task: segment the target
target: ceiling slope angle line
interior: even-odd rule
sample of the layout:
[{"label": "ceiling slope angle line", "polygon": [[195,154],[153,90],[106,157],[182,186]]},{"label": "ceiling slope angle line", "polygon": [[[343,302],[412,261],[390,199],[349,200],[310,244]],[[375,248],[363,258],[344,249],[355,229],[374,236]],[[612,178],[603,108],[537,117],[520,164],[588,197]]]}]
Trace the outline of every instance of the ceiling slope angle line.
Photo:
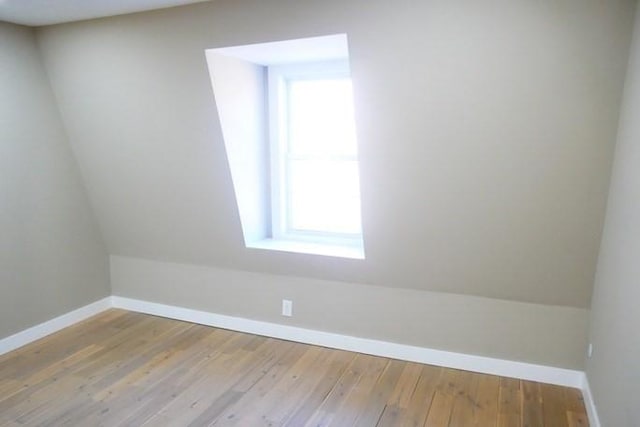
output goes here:
[{"label": "ceiling slope angle line", "polygon": [[0,0],[0,21],[29,26],[43,26],[126,14],[145,11],[167,8],[206,1],[208,0],[76,0]]}]

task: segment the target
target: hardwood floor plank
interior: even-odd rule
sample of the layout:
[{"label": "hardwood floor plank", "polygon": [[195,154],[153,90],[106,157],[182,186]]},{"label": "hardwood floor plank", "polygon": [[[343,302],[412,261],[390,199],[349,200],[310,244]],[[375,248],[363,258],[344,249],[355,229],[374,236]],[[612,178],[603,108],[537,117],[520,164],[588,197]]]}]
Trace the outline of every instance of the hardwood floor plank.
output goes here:
[{"label": "hardwood floor plank", "polygon": [[408,408],[423,370],[423,365],[417,363],[407,362],[404,368],[392,395],[389,400],[389,404],[394,405],[400,408],[404,409]]},{"label": "hardwood floor plank", "polygon": [[[45,425],[72,401],[81,401],[82,397],[74,396],[75,392],[82,383],[82,379],[68,375],[55,380],[50,383],[45,387],[37,389],[31,394],[21,403],[13,407],[18,423],[29,425]],[[73,396],[70,400],[68,396]]]},{"label": "hardwood floor plank", "polygon": [[425,424],[425,427],[440,427],[449,426],[449,423],[455,399],[453,395],[437,390],[434,395],[427,417]]},{"label": "hardwood floor plank", "polygon": [[519,380],[501,377],[499,391],[498,416],[497,427],[520,427],[522,423],[522,415],[521,410],[522,398],[522,394]]},{"label": "hardwood floor plank", "polygon": [[[369,426],[375,426],[379,420],[385,408],[386,403],[393,392],[394,389],[406,362],[392,359],[388,361],[386,367],[378,379],[374,387],[369,394],[368,398],[364,407],[356,421],[355,425],[360,427]],[[380,358],[384,360],[389,359]]]},{"label": "hardwood floor plank", "polygon": [[[308,376],[316,383],[320,378],[314,373],[309,375],[309,367],[313,365],[324,352],[319,347],[296,345],[276,367],[277,369],[272,369],[241,398],[238,402],[227,409],[213,425],[281,425],[283,421],[272,422],[273,413],[270,413],[272,409],[287,401],[288,396],[298,395],[298,399],[304,398],[305,392],[301,396],[296,393],[300,391],[299,386],[304,383],[303,379]],[[296,352],[301,352],[301,356],[296,358]]]},{"label": "hardwood floor plank", "polygon": [[284,378],[276,386],[276,395],[272,395],[273,402],[271,406],[266,412],[264,418],[267,425],[279,426],[285,425],[299,407],[307,400],[317,384],[319,384],[327,373],[331,366],[331,356],[333,352],[327,348],[312,346],[306,355],[307,359],[299,364],[290,371],[288,376]]},{"label": "hardwood floor plank", "polygon": [[317,427],[329,425],[334,415],[343,402],[343,398],[348,395],[359,379],[362,373],[366,368],[369,356],[358,354],[354,358],[352,362],[347,369],[335,384],[322,403],[318,407],[305,425],[309,427]]},{"label": "hardwood floor plank", "polygon": [[402,419],[410,403],[418,382],[422,370],[422,366],[416,363],[406,363],[394,390],[390,397],[378,422],[378,426],[383,426],[400,425]]},{"label": "hardwood floor plank", "polygon": [[309,350],[309,346],[290,343],[288,351],[282,353],[270,367],[262,370],[255,376],[248,377],[231,389],[241,394],[240,398],[232,404],[226,406],[221,413],[213,413],[207,410],[190,425],[194,427],[202,425],[230,426],[257,425],[262,418],[265,408],[270,407],[269,398],[274,395],[281,397],[276,394],[271,394],[275,386],[305,353]]},{"label": "hardwood floor plank", "polygon": [[586,410],[583,396],[580,390],[573,388],[563,388],[563,392],[565,399],[565,404],[567,411],[567,420],[569,427],[583,427],[590,426],[586,414]]},{"label": "hardwood floor plank", "polygon": [[476,390],[475,399],[477,406],[474,416],[473,426],[489,426],[493,427],[497,425],[500,381],[499,377],[490,375],[478,374],[478,386]]},{"label": "hardwood floor plank", "polygon": [[[196,352],[203,347],[202,342],[214,334],[215,330],[210,331],[199,328],[190,328],[177,335],[167,338],[164,344],[168,347],[154,346],[148,351],[143,352],[131,360],[131,362],[121,367],[118,373],[114,375],[118,380],[110,382],[96,382],[95,387],[101,390],[92,397],[96,400],[107,402],[121,396],[129,387],[142,387],[146,384],[174,371],[182,364],[185,358],[192,357],[201,357]],[[190,353],[185,352],[185,345],[191,346]]]},{"label": "hardwood floor plank", "polygon": [[343,403],[335,413],[330,425],[336,426],[355,425],[357,421],[367,409],[367,405],[371,400],[371,395],[383,373],[389,364],[389,360],[384,358],[369,356],[367,358],[367,364],[356,384],[347,396],[343,399]]},{"label": "hardwood floor plank", "polygon": [[[0,357],[0,378],[11,378],[20,380],[38,370],[50,362],[62,360],[90,343],[94,343],[98,340],[103,341],[114,334],[112,328],[101,323],[98,318],[98,322],[85,321],[45,337],[28,345],[8,353]],[[129,326],[134,327],[141,319],[132,313],[126,317],[130,320]],[[104,341],[100,345],[104,347]],[[123,316],[127,315],[126,311]],[[97,317],[101,318],[102,314]]]},{"label": "hardwood floor plank", "polygon": [[294,409],[292,414],[286,421],[284,425],[292,427],[297,427],[305,424],[313,415],[327,398],[354,361],[356,354],[344,351],[332,351],[330,358],[330,364],[321,379],[305,399]]},{"label": "hardwood floor plank", "polygon": [[541,388],[543,403],[544,424],[548,426],[568,427],[567,410],[565,406],[564,391],[562,387],[546,384],[541,384]]},{"label": "hardwood floor plank", "polygon": [[472,426],[474,422],[476,412],[479,406],[476,402],[476,391],[478,387],[479,379],[479,375],[474,373],[460,371],[460,380],[449,423],[450,426]]},{"label": "hardwood floor plank", "polygon": [[562,389],[565,400],[565,405],[568,411],[579,413],[583,413],[587,411],[586,410],[583,396],[581,390],[567,387]]},{"label": "hardwood floor plank", "polygon": [[375,426],[384,410],[385,405],[395,386],[403,367],[406,362],[402,362],[369,355],[370,361],[367,371],[363,373],[355,387],[351,391],[330,424],[334,426],[354,425],[358,426],[362,425]]},{"label": "hardwood floor plank", "polygon": [[[121,420],[116,424],[112,424],[108,422],[99,423],[106,427],[111,425],[142,425],[157,413],[159,409],[165,407],[189,387],[197,378],[197,372],[191,368],[195,365],[199,365],[203,358],[209,342],[214,334],[204,334],[188,351],[170,352],[164,359],[164,363],[159,366],[152,365],[151,370],[147,370],[143,367],[145,375],[139,377],[136,382],[130,385],[138,390],[135,395],[136,406],[126,411],[122,411]],[[125,404],[128,396],[125,392],[119,396],[117,401],[109,402],[114,408]],[[134,375],[134,379],[139,376]]]},{"label": "hardwood floor plank", "polygon": [[[190,380],[182,377],[177,385],[183,385],[187,388],[177,396],[177,398],[159,410],[158,414],[151,418],[145,425],[170,425],[183,426],[188,425],[200,416],[206,409],[211,414],[215,413],[217,407],[223,410],[226,406],[221,407],[219,402],[229,402],[227,392],[230,388],[241,394],[253,384],[259,376],[264,376],[271,366],[276,363],[281,354],[285,353],[290,347],[275,340],[265,339],[260,346],[253,351],[242,350],[243,343],[248,342],[244,334],[236,339],[230,340],[224,347],[223,351],[215,358],[206,360],[199,372],[192,372],[200,378],[194,377]],[[236,348],[235,354],[227,351],[231,348]]]},{"label": "hardwood floor plank", "polygon": [[567,421],[569,427],[588,427],[589,423],[586,414],[569,411],[567,414]]},{"label": "hardwood floor plank", "polygon": [[523,420],[522,425],[524,427],[535,427],[543,425],[543,403],[540,384],[536,382],[526,381],[522,381],[523,401],[523,405],[522,416]]},{"label": "hardwood floor plank", "polygon": [[289,342],[120,310],[110,310],[0,357],[0,427],[111,426],[131,425],[152,427],[159,426],[333,426],[490,427],[502,426],[549,427],[586,427],[588,423],[583,399],[579,390],[431,366]]},{"label": "hardwood floor plank", "polygon": [[424,425],[428,414],[432,406],[432,402],[437,386],[444,371],[443,368],[427,365],[422,365],[420,375],[406,410],[401,412],[398,421],[397,425],[405,427],[420,427]]}]

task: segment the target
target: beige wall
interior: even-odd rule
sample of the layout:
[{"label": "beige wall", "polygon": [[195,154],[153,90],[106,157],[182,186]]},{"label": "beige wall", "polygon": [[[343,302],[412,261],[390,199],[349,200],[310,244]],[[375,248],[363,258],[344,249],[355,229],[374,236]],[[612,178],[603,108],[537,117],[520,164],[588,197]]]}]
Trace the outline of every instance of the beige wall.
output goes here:
[{"label": "beige wall", "polygon": [[267,82],[265,68],[246,61],[212,52],[207,52],[207,60],[223,135],[226,154],[235,189],[235,197],[243,229],[243,235],[245,243],[262,240],[270,236],[271,218],[264,215],[269,209],[270,203],[269,172],[266,160],[269,156],[269,150],[265,143],[268,133],[265,110],[266,88]]},{"label": "beige wall", "polygon": [[[114,295],[262,321],[397,343],[572,369],[582,369],[586,339],[587,309],[560,307],[406,289],[400,289],[297,277],[271,275],[218,268],[160,262],[125,257],[111,256],[111,276]],[[293,301],[293,318],[280,316],[282,298]]]},{"label": "beige wall", "polygon": [[636,14],[636,27],[627,76],[624,101],[622,110],[604,233],[597,271],[590,325],[590,338],[593,345],[593,357],[587,360],[587,373],[603,426],[630,427],[637,426],[640,419],[640,311],[638,307],[640,300],[640,95],[640,14]]},{"label": "beige wall", "polygon": [[0,22],[0,339],[109,295],[108,259],[105,246],[100,235],[63,130],[47,78],[40,61],[33,30]]},{"label": "beige wall", "polygon": [[[635,2],[630,0],[568,2],[491,0],[482,3],[441,1],[301,2],[293,0],[221,0],[184,7],[36,29],[37,39],[62,119],[112,259],[114,294],[250,318],[428,347],[571,368],[583,367],[587,317],[600,237]],[[360,147],[363,221],[366,261],[245,249],[204,51],[210,48],[338,33],[348,33]],[[74,224],[87,232],[66,236],[69,224],[54,227],[56,237],[67,236],[74,251],[80,239],[87,244],[70,284],[78,287],[77,296],[59,299],[69,306],[105,293],[78,285],[103,267],[97,235],[77,182],[70,177],[53,190],[57,204],[74,199],[78,217]],[[49,108],[52,102],[40,69],[33,64],[27,68],[39,75],[39,108]],[[295,316],[288,320],[278,316],[281,298],[294,299]],[[56,167],[72,163],[65,157]],[[65,263],[56,273],[69,272]],[[63,169],[73,175],[72,165]]]},{"label": "beige wall", "polygon": [[[632,0],[566,2],[493,0],[479,3],[442,1],[302,2],[291,0],[222,0],[185,7],[38,29],[44,59],[65,123],[111,254],[394,288],[454,293],[534,303],[587,308],[590,299],[634,7]],[[209,48],[344,32],[349,36],[360,148],[365,261],[347,260],[245,249],[204,53]]]}]

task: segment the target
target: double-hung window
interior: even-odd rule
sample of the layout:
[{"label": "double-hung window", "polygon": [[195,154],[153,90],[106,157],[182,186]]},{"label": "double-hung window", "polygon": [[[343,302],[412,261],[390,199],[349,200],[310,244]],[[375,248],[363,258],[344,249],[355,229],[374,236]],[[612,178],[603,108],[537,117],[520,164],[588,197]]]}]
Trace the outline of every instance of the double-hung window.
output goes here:
[{"label": "double-hung window", "polygon": [[364,258],[362,231],[358,155],[347,37],[344,33],[325,36],[210,49],[206,51],[207,60],[246,247],[261,249],[360,259]]},{"label": "double-hung window", "polygon": [[273,66],[269,67],[269,119],[271,158],[272,233],[275,240],[299,241],[317,244],[357,247],[362,247],[358,157],[354,113],[352,85],[347,61],[322,62]]}]

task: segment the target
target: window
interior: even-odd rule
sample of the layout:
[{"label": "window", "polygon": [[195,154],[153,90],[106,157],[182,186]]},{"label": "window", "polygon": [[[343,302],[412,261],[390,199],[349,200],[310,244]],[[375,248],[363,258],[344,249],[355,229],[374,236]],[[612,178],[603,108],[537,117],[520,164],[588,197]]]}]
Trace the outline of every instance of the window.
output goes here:
[{"label": "window", "polygon": [[347,61],[328,62],[275,66],[269,67],[269,112],[271,159],[272,215],[273,238],[279,239],[354,246],[361,245],[361,224],[358,158],[351,79]]},{"label": "window", "polygon": [[245,245],[254,248],[363,259],[364,255],[361,220],[359,171],[353,97],[346,35],[339,34],[303,39],[210,49],[206,54],[221,129],[234,188]]}]

